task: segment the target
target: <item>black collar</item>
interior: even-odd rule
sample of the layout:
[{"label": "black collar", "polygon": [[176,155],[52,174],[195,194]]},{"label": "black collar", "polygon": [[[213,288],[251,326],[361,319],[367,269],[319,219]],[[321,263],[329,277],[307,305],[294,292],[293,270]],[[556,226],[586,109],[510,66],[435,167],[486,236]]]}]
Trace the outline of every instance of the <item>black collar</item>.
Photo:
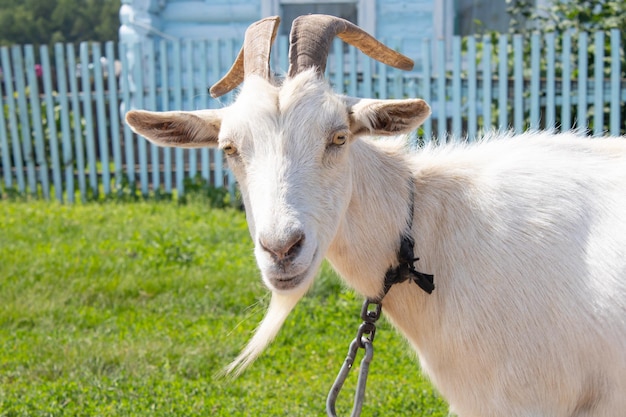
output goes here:
[{"label": "black collar", "polygon": [[409,205],[410,209],[408,227],[401,237],[400,246],[397,255],[399,264],[395,267],[390,267],[385,274],[384,285],[384,291],[380,301],[386,295],[393,285],[409,280],[417,284],[423,290],[430,295],[434,289],[434,276],[417,271],[413,263],[420,259],[414,256],[414,240],[411,235],[412,224],[414,213],[414,185],[412,180],[410,180],[410,200]]}]

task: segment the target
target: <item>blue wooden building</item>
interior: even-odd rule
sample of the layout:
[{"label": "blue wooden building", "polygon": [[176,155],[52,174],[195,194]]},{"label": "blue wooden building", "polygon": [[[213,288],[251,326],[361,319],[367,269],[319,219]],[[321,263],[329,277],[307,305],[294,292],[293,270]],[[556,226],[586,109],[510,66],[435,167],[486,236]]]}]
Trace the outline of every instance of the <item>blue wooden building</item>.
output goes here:
[{"label": "blue wooden building", "polygon": [[280,34],[286,35],[292,20],[298,15],[310,13],[321,13],[337,15],[356,23],[372,34],[378,37],[409,36],[421,37],[440,36],[434,32],[434,18],[436,13],[443,13],[443,5],[452,1],[434,2],[430,0],[349,0],[342,1],[264,0],[122,0],[121,17],[122,25],[120,33],[121,41],[132,41],[147,36],[162,37],[174,39],[203,39],[241,37],[249,24],[263,17],[274,15],[280,15],[283,22]]}]

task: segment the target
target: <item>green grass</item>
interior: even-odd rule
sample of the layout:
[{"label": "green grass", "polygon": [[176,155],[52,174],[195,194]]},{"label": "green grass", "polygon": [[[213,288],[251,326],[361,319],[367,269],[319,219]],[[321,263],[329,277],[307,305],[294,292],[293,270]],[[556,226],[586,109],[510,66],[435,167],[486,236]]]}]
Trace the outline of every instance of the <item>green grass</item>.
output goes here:
[{"label": "green grass", "polygon": [[[212,209],[194,200],[183,206],[172,202],[101,203],[67,205],[38,201],[0,201],[0,416],[325,416],[325,399],[359,324],[360,298],[342,286],[332,271],[325,265],[313,289],[290,316],[274,344],[238,379],[223,378],[215,375],[234,358],[264,314],[268,298],[257,271],[243,213],[230,209]],[[386,322],[378,329],[363,416],[447,416],[447,406],[420,375],[417,363],[406,343]],[[337,403],[340,415],[349,415],[356,377],[355,369]]]}]

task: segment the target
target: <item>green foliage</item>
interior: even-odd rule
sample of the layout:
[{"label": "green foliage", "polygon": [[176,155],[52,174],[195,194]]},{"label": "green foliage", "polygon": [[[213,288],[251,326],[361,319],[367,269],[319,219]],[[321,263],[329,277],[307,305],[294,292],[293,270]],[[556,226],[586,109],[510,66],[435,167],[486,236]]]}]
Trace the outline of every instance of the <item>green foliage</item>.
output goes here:
[{"label": "green foliage", "polygon": [[224,187],[216,187],[212,185],[205,179],[199,175],[193,178],[185,178],[183,182],[184,193],[175,195],[171,193],[167,193],[161,189],[151,190],[146,194],[142,194],[136,183],[128,181],[126,176],[122,174],[120,182],[114,183],[112,188],[113,192],[109,195],[92,195],[87,199],[90,201],[101,201],[99,200],[122,202],[151,201],[177,201],[179,205],[196,204],[206,205],[213,208],[243,208],[240,194],[238,190],[230,191]]},{"label": "green foliage", "polygon": [[[0,416],[265,416],[301,416],[324,415],[325,398],[359,325],[360,298],[344,287],[326,264],[312,290],[295,309],[271,348],[237,380],[215,376],[233,358],[263,316],[268,299],[252,256],[252,247],[243,213],[232,209],[216,210],[194,200],[186,203],[143,201],[121,204],[114,202],[63,205],[41,201],[0,201],[0,382]],[[422,377],[405,341],[383,322],[376,335],[376,352],[371,367],[363,415],[382,416],[447,416],[447,406]],[[355,369],[339,399],[338,410],[343,414],[349,413],[357,374]]]},{"label": "green foliage", "polygon": [[118,37],[120,0],[0,0],[0,45],[25,44],[45,44],[52,45],[57,42],[106,41],[116,41]]},{"label": "green foliage", "polygon": [[[40,121],[45,139],[44,143],[44,157],[49,167],[52,167],[52,141],[48,140],[52,135],[51,131],[53,125],[56,133],[57,147],[56,151],[58,155],[62,155],[61,120],[63,116],[60,104],[55,104],[52,111],[54,119],[49,120],[48,109],[48,105],[46,101],[41,101],[36,104],[33,104],[29,99],[27,102],[27,116],[30,121],[30,131],[24,132],[25,127],[21,122],[21,117],[18,104],[16,110],[14,117],[18,121],[15,128],[19,142],[22,143],[24,135],[31,137],[35,137],[35,123],[38,122],[33,116],[33,105],[39,106]],[[75,124],[78,123],[85,137],[86,122],[84,116],[77,118],[75,111],[70,111],[68,117],[70,130],[74,132]],[[5,121],[10,121],[9,104],[4,104],[3,108]],[[26,87],[24,91],[25,96],[30,96],[30,87]],[[17,103],[19,93],[14,91],[14,99]]]},{"label": "green foliage", "polygon": [[183,184],[184,194],[178,197],[179,204],[187,204],[190,202],[204,202],[215,208],[238,207],[242,206],[240,193],[236,192],[230,193],[229,190],[223,187],[214,187],[205,179],[199,174],[194,178],[186,178]]},{"label": "green foliage", "polygon": [[[531,62],[532,47],[531,36],[539,34],[539,43],[537,51],[539,58],[538,70],[540,82],[548,78],[548,61],[546,57],[546,33],[554,33],[554,76],[556,80],[557,96],[559,87],[568,82],[573,93],[577,94],[579,76],[580,72],[579,57],[586,53],[587,82],[590,86],[595,75],[596,57],[602,54],[601,62],[604,79],[608,80],[611,76],[611,54],[617,51],[612,50],[610,31],[619,30],[621,38],[619,56],[622,80],[626,75],[626,0],[550,0],[547,6],[538,8],[534,0],[507,0],[507,9],[510,19],[507,47],[507,65],[509,77],[514,64],[515,55],[521,53],[524,98],[530,97],[530,79],[535,69]],[[491,55],[492,71],[500,64],[498,42],[499,38],[503,35],[493,31],[480,34],[485,38],[490,38],[491,49],[484,48],[485,43],[477,42],[476,64],[480,67],[484,54]],[[590,132],[595,130],[594,103],[588,103],[586,109],[587,119],[576,120],[576,127],[586,127]],[[603,108],[604,116],[598,131],[609,132],[610,109],[606,101]],[[604,32],[604,48],[596,48],[594,36],[598,32]],[[562,111],[558,98],[555,113],[556,126],[560,127]],[[573,99],[569,111],[573,119],[578,115],[578,100]],[[523,129],[530,127],[530,111],[527,105],[524,112]],[[499,106],[494,102],[491,109],[492,124],[498,119]],[[586,50],[581,47],[579,36],[583,32],[588,33]],[[521,49],[515,50],[512,40],[514,36],[521,37]],[[622,103],[620,109],[622,121],[626,120],[626,104]],[[568,34],[570,45],[568,50],[564,50],[564,34]],[[462,42],[462,50],[467,53],[467,37]],[[508,102],[508,113],[513,114],[513,104]],[[565,62],[569,63],[570,73],[564,72]],[[626,125],[621,130],[621,134],[626,134]],[[568,124],[567,128],[574,127]]]},{"label": "green foliage", "polygon": [[512,18],[511,30],[515,33],[538,30],[544,32],[556,31],[561,32],[571,29],[578,31],[607,31],[613,29],[619,29],[622,33],[626,32],[626,2],[622,0],[552,0],[546,8],[537,8],[534,1],[522,0],[507,0],[507,9]]},{"label": "green foliage", "polygon": [[[622,33],[621,52],[621,68],[623,76],[626,76],[626,43],[623,37],[626,33],[626,0],[552,0],[546,8],[538,8],[528,1],[522,0],[506,0],[509,4],[508,11],[512,18],[510,33],[528,35],[534,32],[556,32],[558,36],[556,44],[557,54],[562,52],[562,39],[564,33],[568,32],[572,33],[572,48],[574,52],[578,49],[577,36],[582,32],[607,32],[616,28]],[[595,63],[593,58],[597,52],[592,38],[590,37],[587,50],[589,66],[588,73],[592,76]],[[608,65],[611,51],[610,38],[607,33],[605,37],[604,59],[605,67],[604,72],[606,76],[610,76],[610,66]],[[528,61],[530,54],[529,43],[525,41],[525,60]],[[523,18],[516,20],[515,16]],[[573,75],[577,75],[576,71]]]},{"label": "green foliage", "polygon": [[[624,36],[626,35],[626,0],[553,0],[544,8],[538,8],[530,2],[525,0],[506,0],[509,5],[508,11],[511,16],[522,16],[522,19],[512,19],[511,32],[527,35],[533,32],[557,32],[556,53],[561,55],[563,48],[562,41],[564,33],[568,32],[572,34],[571,46],[573,57],[580,48],[578,35],[583,32],[608,32],[604,38],[603,63],[603,75],[608,79],[611,75],[610,59],[611,53],[611,45],[608,31],[616,29],[621,32],[621,68],[622,78],[626,77],[626,44]],[[591,36],[587,46],[588,65],[587,70],[589,77],[593,77],[596,64],[595,56],[599,53]],[[524,57],[527,69],[529,68],[530,52],[530,44],[526,38]],[[626,105],[621,105],[621,120],[626,120]],[[578,68],[573,64],[574,70],[571,75],[574,80],[578,75]],[[562,63],[557,61],[556,70],[558,77],[562,68]],[[595,122],[590,118],[588,126],[592,130]],[[608,107],[603,110],[608,121]],[[601,130],[608,131],[608,126],[602,126]],[[587,115],[591,116],[592,109],[590,108]],[[540,69],[545,72],[545,65]]]}]

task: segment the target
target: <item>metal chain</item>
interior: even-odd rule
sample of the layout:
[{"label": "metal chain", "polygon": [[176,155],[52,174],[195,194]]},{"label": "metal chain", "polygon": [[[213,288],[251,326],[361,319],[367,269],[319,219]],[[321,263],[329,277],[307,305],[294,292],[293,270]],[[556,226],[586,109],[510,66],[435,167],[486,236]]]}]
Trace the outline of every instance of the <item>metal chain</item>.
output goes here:
[{"label": "metal chain", "polygon": [[[366,299],[363,304],[361,312],[361,317],[364,322],[360,325],[355,338],[350,345],[347,356],[328,395],[326,405],[326,409],[328,417],[337,417],[336,410],[336,400],[353,365],[359,348],[364,349],[365,354],[361,362],[351,417],[360,417],[364,399],[366,385],[369,369],[369,365],[372,360],[374,351],[373,345],[376,329],[375,323],[380,317],[382,309],[382,305],[381,301],[374,301]],[[374,305],[374,309],[369,308]]]},{"label": "metal chain", "polygon": [[[363,304],[361,312],[362,323],[359,328],[355,339],[351,342],[347,356],[327,397],[326,408],[328,417],[337,417],[336,410],[336,400],[353,365],[359,348],[364,349],[365,355],[361,362],[351,417],[359,417],[361,413],[370,363],[373,357],[373,342],[376,330],[375,322],[380,318],[382,309],[382,300],[393,285],[409,280],[413,281],[429,295],[434,289],[433,275],[422,273],[416,270],[414,264],[419,259],[414,256],[414,241],[411,235],[412,224],[414,215],[414,186],[413,181],[409,180],[410,189],[409,202],[409,219],[408,228],[402,236],[398,253],[399,264],[395,267],[388,269],[385,276],[382,296],[374,300],[366,299]],[[374,309],[369,308],[374,305]]]}]

